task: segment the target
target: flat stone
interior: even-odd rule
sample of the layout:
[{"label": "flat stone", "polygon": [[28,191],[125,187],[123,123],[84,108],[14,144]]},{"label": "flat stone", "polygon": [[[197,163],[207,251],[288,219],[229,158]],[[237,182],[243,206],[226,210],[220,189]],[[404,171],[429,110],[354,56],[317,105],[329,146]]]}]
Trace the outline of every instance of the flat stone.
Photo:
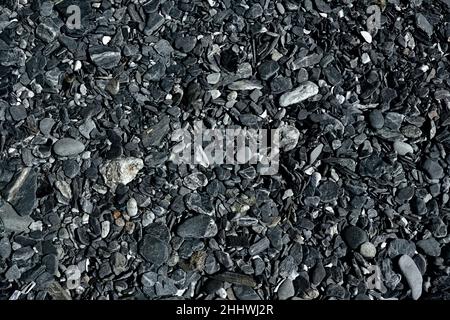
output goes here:
[{"label": "flat stone", "polygon": [[149,14],[144,32],[147,36],[151,35],[163,25],[165,21],[164,17],[157,13],[152,13],[150,14]]},{"label": "flat stone", "polygon": [[417,247],[422,250],[422,252],[429,256],[435,257],[439,257],[441,254],[441,250],[439,242],[435,239],[433,238],[429,238],[427,239],[418,241],[416,244]]},{"label": "flat stone", "polygon": [[96,45],[89,47],[89,55],[93,63],[99,67],[106,69],[111,69],[117,66],[121,59],[121,53],[119,49],[112,48],[107,46]]},{"label": "flat stone", "polygon": [[151,147],[156,147],[161,145],[163,141],[167,137],[170,130],[170,118],[167,116],[163,116],[157,123],[148,128],[142,136],[142,143],[146,148]]},{"label": "flat stone", "polygon": [[70,156],[74,156],[79,154],[83,152],[85,148],[84,144],[74,139],[70,138],[65,138],[58,140],[53,146],[53,150],[57,155],[66,157]]},{"label": "flat stone", "polygon": [[415,300],[419,299],[422,294],[422,287],[423,281],[422,276],[417,266],[414,261],[410,256],[406,255],[402,255],[399,260],[398,263],[400,269],[408,284],[411,289],[412,297]]},{"label": "flat stone", "polygon": [[295,289],[293,283],[294,282],[290,279],[285,279],[278,289],[277,293],[279,301],[280,300],[286,300],[294,296],[295,294]]},{"label": "flat stone", "polygon": [[26,119],[27,115],[27,111],[24,106],[20,105],[18,106],[14,106],[9,109],[9,111],[13,120],[18,122],[19,121]]},{"label": "flat stone", "polygon": [[206,215],[201,214],[187,219],[179,225],[177,229],[177,233],[180,237],[187,238],[208,238],[213,237],[217,234],[218,230],[217,226],[214,220],[210,217]]},{"label": "flat stone", "polygon": [[53,20],[52,18],[44,18],[40,24],[36,27],[36,35],[42,40],[48,43],[53,42],[58,36],[60,34],[59,27]]},{"label": "flat stone", "polygon": [[5,259],[7,259],[11,254],[12,250],[11,245],[7,237],[3,237],[1,238],[0,239],[0,258]]},{"label": "flat stone", "polygon": [[177,49],[185,53],[187,53],[193,50],[194,49],[197,42],[197,38],[194,36],[184,36],[180,35],[176,37],[174,45],[176,49]]},{"label": "flat stone", "polygon": [[263,87],[261,83],[259,81],[255,80],[238,80],[228,85],[229,90],[244,91],[259,89],[262,89]]},{"label": "flat stone", "polygon": [[273,94],[278,94],[291,90],[293,87],[291,79],[286,77],[277,77],[272,80],[270,84],[270,87]]},{"label": "flat stone", "polygon": [[444,171],[442,167],[437,160],[433,159],[427,159],[424,163],[422,167],[427,175],[432,179],[440,179],[444,177]]},{"label": "flat stone", "polygon": [[28,231],[28,228],[34,220],[28,216],[20,216],[14,209],[10,204],[5,201],[0,197],[0,230],[3,229],[7,232],[18,232],[16,233]]},{"label": "flat stone", "polygon": [[270,244],[269,238],[265,237],[263,238],[252,245],[249,249],[249,254],[253,256],[254,255],[256,255],[264,251],[269,248]]},{"label": "flat stone", "polygon": [[286,107],[290,105],[299,103],[306,100],[311,97],[317,95],[319,91],[319,87],[314,83],[310,81],[305,81],[300,86],[289,92],[283,94],[280,98],[280,102],[279,102],[281,107]]}]

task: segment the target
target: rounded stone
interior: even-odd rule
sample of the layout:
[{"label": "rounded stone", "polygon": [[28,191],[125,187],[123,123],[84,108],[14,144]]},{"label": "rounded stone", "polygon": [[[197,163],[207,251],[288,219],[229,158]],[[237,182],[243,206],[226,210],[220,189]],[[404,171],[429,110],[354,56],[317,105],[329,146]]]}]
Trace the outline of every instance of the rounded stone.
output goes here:
[{"label": "rounded stone", "polygon": [[384,125],[384,118],[382,113],[380,110],[374,109],[369,115],[369,121],[371,126],[375,129],[381,129]]},{"label": "rounded stone", "polygon": [[345,229],[343,233],[343,238],[347,244],[351,249],[356,249],[362,244],[368,240],[368,237],[366,231],[358,227],[354,226],[350,226],[346,228]]},{"label": "rounded stone", "polygon": [[58,155],[61,156],[74,156],[79,154],[85,150],[85,148],[84,144],[74,139],[70,138],[63,138],[55,143],[53,147],[54,152]]},{"label": "rounded stone", "polygon": [[360,250],[361,255],[362,255],[367,258],[374,258],[376,255],[377,251],[375,246],[370,242],[366,242],[361,245]]}]

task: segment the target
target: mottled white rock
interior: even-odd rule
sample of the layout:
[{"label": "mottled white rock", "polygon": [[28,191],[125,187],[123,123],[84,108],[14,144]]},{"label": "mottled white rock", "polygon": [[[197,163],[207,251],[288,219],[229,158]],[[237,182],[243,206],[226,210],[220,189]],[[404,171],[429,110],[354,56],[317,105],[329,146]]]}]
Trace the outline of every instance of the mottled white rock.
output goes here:
[{"label": "mottled white rock", "polygon": [[280,98],[280,106],[285,107],[294,104],[299,103],[305,100],[318,94],[320,88],[316,84],[310,81],[304,81],[300,86],[289,92],[283,94]]},{"label": "mottled white rock", "polygon": [[372,43],[372,37],[370,33],[366,31],[361,31],[361,35],[367,43]]},{"label": "mottled white rock", "polygon": [[143,168],[144,164],[142,159],[131,157],[127,158],[124,158],[112,160],[107,162],[100,167],[100,172],[104,179],[106,185],[111,188],[113,192],[114,192],[118,184],[126,185],[135,179],[139,171]]}]

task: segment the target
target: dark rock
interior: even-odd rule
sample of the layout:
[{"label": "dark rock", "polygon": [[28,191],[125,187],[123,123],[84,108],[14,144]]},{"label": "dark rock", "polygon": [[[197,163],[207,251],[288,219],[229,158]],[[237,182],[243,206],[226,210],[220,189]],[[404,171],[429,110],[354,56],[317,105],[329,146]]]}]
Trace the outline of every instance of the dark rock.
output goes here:
[{"label": "dark rock", "polygon": [[343,232],[343,238],[349,247],[354,250],[356,249],[362,244],[368,240],[367,232],[358,227],[354,226],[350,226],[346,228],[345,228]]}]

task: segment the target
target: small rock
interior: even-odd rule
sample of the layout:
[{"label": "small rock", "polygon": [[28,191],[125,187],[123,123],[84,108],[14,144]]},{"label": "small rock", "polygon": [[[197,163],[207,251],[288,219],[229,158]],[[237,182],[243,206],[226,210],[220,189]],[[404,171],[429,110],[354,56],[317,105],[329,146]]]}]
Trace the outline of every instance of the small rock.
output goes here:
[{"label": "small rock", "polygon": [[394,150],[401,156],[403,156],[407,154],[413,154],[414,151],[413,150],[412,146],[407,143],[397,140],[394,143]]},{"label": "small rock", "polygon": [[264,62],[258,67],[258,72],[261,78],[261,79],[266,80],[270,79],[273,76],[278,72],[279,68],[279,66],[277,62],[272,60]]},{"label": "small rock", "polygon": [[370,43],[368,44],[372,43],[372,37],[370,33],[366,31],[361,31],[361,35],[367,43]]},{"label": "small rock", "polygon": [[362,244],[368,241],[368,237],[366,231],[358,227],[354,226],[348,226],[350,227],[345,228],[343,234],[343,238],[347,244],[351,249],[356,249]]},{"label": "small rock", "polygon": [[440,179],[444,177],[444,171],[443,169],[437,160],[432,159],[428,159],[423,163],[423,168],[424,170],[431,179]]},{"label": "small rock", "polygon": [[428,238],[430,239],[421,240],[416,243],[417,247],[423,251],[426,255],[434,257],[439,257],[441,254],[441,250],[439,242],[436,239],[432,238]]},{"label": "small rock", "polygon": [[374,129],[379,129],[383,128],[384,124],[384,119],[383,115],[381,111],[377,109],[376,109],[369,113],[369,121],[371,125]]},{"label": "small rock", "polygon": [[164,264],[168,260],[170,252],[170,246],[166,242],[151,235],[147,234],[144,237],[141,243],[139,251],[142,256],[148,261],[158,266]]},{"label": "small rock", "polygon": [[214,220],[210,217],[206,215],[201,214],[196,216],[189,218],[179,225],[177,229],[177,233],[180,237],[187,238],[208,238],[213,237],[217,234],[218,230],[217,226]]},{"label": "small rock", "polygon": [[127,202],[127,212],[130,217],[133,217],[137,215],[138,213],[138,209],[137,202],[134,198],[130,198]]},{"label": "small rock", "polygon": [[376,247],[370,242],[366,242],[361,245],[360,250],[361,255],[367,258],[374,258],[376,255],[376,251],[377,253]]},{"label": "small rock", "polygon": [[422,13],[417,13],[416,16],[416,25],[430,37],[433,35],[434,31],[433,32],[433,27]]},{"label": "small rock", "polygon": [[295,294],[295,289],[293,283],[293,281],[289,279],[285,279],[278,289],[277,293],[279,301],[280,300],[286,300],[294,296]]}]

